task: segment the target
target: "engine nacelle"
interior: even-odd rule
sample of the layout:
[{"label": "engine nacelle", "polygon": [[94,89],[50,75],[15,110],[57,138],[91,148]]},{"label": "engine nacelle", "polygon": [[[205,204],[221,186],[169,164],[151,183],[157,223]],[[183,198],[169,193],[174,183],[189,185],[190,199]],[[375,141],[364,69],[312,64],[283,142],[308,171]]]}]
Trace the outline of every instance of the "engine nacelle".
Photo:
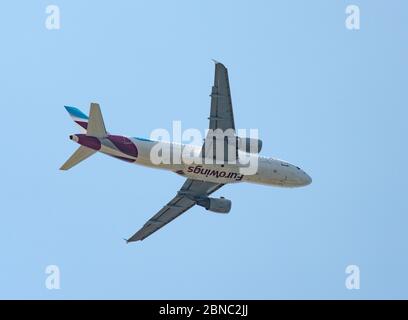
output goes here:
[{"label": "engine nacelle", "polygon": [[230,200],[223,198],[225,197],[217,198],[212,198],[208,197],[206,198],[198,201],[197,204],[213,212],[225,214],[227,214],[231,209],[232,202]]},{"label": "engine nacelle", "polygon": [[238,149],[241,151],[249,153],[255,153],[255,154],[260,152],[262,148],[262,140],[258,139],[248,138],[244,138],[238,137],[237,141],[238,145]]}]

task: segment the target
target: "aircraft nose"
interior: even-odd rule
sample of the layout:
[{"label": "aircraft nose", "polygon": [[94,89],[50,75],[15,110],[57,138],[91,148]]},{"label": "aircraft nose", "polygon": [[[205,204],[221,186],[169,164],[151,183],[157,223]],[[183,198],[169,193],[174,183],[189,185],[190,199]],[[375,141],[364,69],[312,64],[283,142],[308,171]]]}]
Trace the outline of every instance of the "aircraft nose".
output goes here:
[{"label": "aircraft nose", "polygon": [[302,182],[304,186],[308,185],[312,183],[312,179],[308,174],[304,172],[304,175],[302,179]]}]

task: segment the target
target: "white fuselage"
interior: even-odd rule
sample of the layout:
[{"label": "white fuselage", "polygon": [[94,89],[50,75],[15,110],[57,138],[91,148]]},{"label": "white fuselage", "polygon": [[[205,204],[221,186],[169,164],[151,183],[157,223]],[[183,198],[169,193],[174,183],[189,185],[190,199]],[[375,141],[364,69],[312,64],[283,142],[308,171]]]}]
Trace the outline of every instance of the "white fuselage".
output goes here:
[{"label": "white fuselage", "polygon": [[164,155],[159,163],[153,159],[152,154],[153,149],[159,142],[147,139],[127,137],[137,148],[138,153],[136,158],[121,152],[116,149],[111,147],[111,143],[102,139],[100,152],[113,156],[129,160],[134,163],[154,168],[169,170],[188,178],[198,180],[224,184],[242,182],[247,182],[285,187],[295,187],[304,186],[310,184],[312,180],[302,169],[287,162],[272,158],[268,158],[254,154],[251,156],[252,165],[256,165],[256,170],[248,174],[245,170],[248,166],[248,162],[244,165],[240,159],[245,159],[248,154],[239,151],[238,158],[239,160],[234,163],[227,163],[223,164],[209,163],[211,159],[204,160],[200,157],[193,154],[183,154],[183,152],[187,146],[189,151],[194,149],[198,155],[202,147],[165,142],[159,143],[166,146],[171,150],[170,154],[174,155],[174,151],[184,157],[178,157],[179,161],[173,161],[177,157]]}]

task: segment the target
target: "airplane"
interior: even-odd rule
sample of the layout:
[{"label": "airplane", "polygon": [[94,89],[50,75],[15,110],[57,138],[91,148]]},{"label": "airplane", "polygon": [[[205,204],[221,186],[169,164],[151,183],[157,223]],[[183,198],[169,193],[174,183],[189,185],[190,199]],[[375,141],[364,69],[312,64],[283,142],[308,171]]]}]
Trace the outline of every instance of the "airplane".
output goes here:
[{"label": "airplane", "polygon": [[[68,170],[97,152],[100,152],[127,162],[172,171],[186,178],[185,182],[174,198],[170,201],[149,220],[145,223],[143,227],[126,241],[131,242],[143,240],[197,204],[212,212],[225,214],[230,211],[232,202],[224,197],[214,198],[209,196],[225,185],[234,183],[245,182],[284,187],[299,187],[309,185],[312,181],[311,177],[299,167],[282,160],[258,155],[262,147],[262,141],[258,139],[236,137],[235,153],[236,161],[192,163],[185,161],[178,163],[153,163],[151,156],[152,149],[160,142],[148,139],[109,134],[106,130],[99,103],[91,103],[89,117],[74,106],[65,106],[70,116],[82,129],[83,133],[73,134],[68,137],[80,145],[71,157],[62,165],[61,170]],[[214,83],[211,93],[211,107],[209,121],[209,129],[236,132],[227,68],[220,62],[215,61],[215,72]],[[249,154],[257,160],[257,171],[253,174],[242,174],[240,170],[240,156]],[[214,136],[209,137],[208,132],[203,146],[197,146],[200,159],[211,157],[215,160]],[[167,142],[171,148],[184,148],[188,145]],[[256,149],[247,149],[249,143],[256,144]],[[207,150],[214,150],[213,154]],[[224,154],[224,160],[228,160]]]}]

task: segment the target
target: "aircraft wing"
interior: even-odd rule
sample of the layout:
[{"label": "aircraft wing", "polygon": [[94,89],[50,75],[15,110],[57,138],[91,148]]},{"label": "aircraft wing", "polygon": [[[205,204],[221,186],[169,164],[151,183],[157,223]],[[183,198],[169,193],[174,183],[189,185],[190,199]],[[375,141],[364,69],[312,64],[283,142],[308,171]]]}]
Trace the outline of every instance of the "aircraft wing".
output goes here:
[{"label": "aircraft wing", "polygon": [[145,239],[147,237],[161,228],[195,205],[197,200],[202,197],[206,197],[223,186],[224,185],[210,182],[206,182],[197,180],[187,179],[175,197],[168,203],[155,215],[138,231],[133,236],[126,241],[131,242]]},{"label": "aircraft wing", "polygon": [[[209,128],[210,132],[208,133],[202,148],[202,156],[216,159],[216,150],[214,142],[214,136],[211,130],[214,131],[220,129],[227,135],[234,139],[235,139],[235,127],[232,102],[229,83],[228,72],[227,68],[221,63],[215,61],[215,69],[214,84],[210,95],[211,97],[211,107],[209,119]],[[228,153],[226,144],[224,146],[224,161],[228,161],[227,156]]]},{"label": "aircraft wing", "polygon": [[211,97],[211,105],[209,129],[214,129],[212,130],[220,129],[224,130],[231,129],[235,130],[235,128],[233,112],[231,96],[229,83],[228,72],[227,68],[221,63],[215,61],[215,69],[214,84],[212,88]]}]

